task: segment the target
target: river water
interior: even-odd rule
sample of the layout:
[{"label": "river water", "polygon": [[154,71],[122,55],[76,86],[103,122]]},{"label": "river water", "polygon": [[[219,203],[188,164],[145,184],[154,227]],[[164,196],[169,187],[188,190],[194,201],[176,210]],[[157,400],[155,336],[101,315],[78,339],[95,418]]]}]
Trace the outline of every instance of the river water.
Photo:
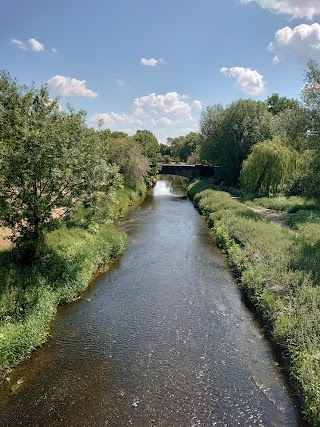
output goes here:
[{"label": "river water", "polygon": [[0,386],[0,427],[30,426],[35,427],[128,427],[259,426],[270,427],[303,426],[286,386],[285,380],[268,344],[252,315],[243,304],[240,294],[223,258],[215,247],[207,225],[187,199],[179,179],[161,178],[142,204],[120,225],[130,236],[128,249],[118,261],[88,289],[79,301],[60,308],[51,330],[52,336],[44,346],[33,353],[31,358],[14,369]]}]

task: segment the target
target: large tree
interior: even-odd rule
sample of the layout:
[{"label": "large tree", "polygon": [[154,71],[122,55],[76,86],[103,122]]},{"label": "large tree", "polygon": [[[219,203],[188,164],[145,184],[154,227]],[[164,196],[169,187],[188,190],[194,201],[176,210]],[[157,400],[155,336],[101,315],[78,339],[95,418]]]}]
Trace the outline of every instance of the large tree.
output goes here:
[{"label": "large tree", "polygon": [[125,185],[136,190],[148,175],[150,164],[148,158],[143,155],[142,148],[132,137],[120,138],[110,139],[106,144],[109,161],[119,166],[119,171],[123,177]]},{"label": "large tree", "polygon": [[219,105],[203,111],[200,122],[200,129],[203,136],[203,140],[200,152],[202,160],[219,167],[218,172],[219,176],[228,184],[234,185],[238,183],[243,160],[249,155],[251,147],[258,142],[271,138],[271,134],[273,115],[269,112],[265,103],[251,100],[240,100],[232,103],[229,107],[224,109]]},{"label": "large tree", "polygon": [[155,136],[150,131],[146,130],[138,130],[133,137],[136,142],[141,146],[143,155],[147,157],[150,161],[150,172],[149,170],[150,175],[155,175],[159,169],[158,164],[160,157],[160,146]]},{"label": "large tree", "polygon": [[258,196],[265,196],[274,195],[283,190],[286,180],[294,175],[296,168],[298,154],[292,148],[287,145],[278,137],[275,137],[270,141],[263,141],[254,145],[250,154],[243,164],[240,177],[242,187],[247,194]]},{"label": "large tree", "polygon": [[12,239],[30,255],[37,252],[42,244],[45,231],[56,226],[60,219],[74,208],[78,203],[86,201],[98,190],[108,191],[119,178],[118,167],[109,165],[104,154],[103,145],[94,130],[86,128],[84,112],[75,113],[72,109],[67,113],[60,112],[57,101],[50,100],[46,87],[37,88],[20,85],[7,73],[1,71],[0,78],[0,218],[3,224],[11,228],[13,235]]},{"label": "large tree", "polygon": [[302,97],[308,116],[308,147],[309,149],[305,156],[306,162],[304,173],[301,177],[304,183],[305,194],[318,200],[320,199],[320,64],[315,61],[309,61],[308,68],[305,73],[305,83],[302,92]]}]

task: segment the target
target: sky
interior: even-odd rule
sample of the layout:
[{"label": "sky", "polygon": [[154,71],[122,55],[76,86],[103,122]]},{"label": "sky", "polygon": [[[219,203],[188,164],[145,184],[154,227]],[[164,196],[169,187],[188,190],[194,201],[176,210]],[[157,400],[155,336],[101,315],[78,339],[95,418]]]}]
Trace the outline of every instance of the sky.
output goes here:
[{"label": "sky", "polygon": [[47,83],[51,98],[58,97],[62,110],[67,111],[68,103],[76,110],[86,110],[88,127],[97,127],[101,118],[104,127],[133,134],[139,129],[146,129],[154,133],[160,143],[165,143],[168,137],[177,137],[198,129],[201,110],[219,103],[226,106],[239,99],[265,100],[274,93],[299,100],[308,59],[320,60],[320,0],[87,0],[0,0],[0,38],[1,42],[0,69],[8,72],[22,84],[40,86]]}]

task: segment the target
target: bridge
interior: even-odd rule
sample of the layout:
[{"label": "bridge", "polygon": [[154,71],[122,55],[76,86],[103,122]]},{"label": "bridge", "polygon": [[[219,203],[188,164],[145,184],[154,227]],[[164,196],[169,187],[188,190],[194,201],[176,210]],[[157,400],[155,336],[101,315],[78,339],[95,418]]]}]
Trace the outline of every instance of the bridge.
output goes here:
[{"label": "bridge", "polygon": [[167,164],[161,164],[162,168],[159,174],[164,174],[177,175],[189,178],[208,177],[208,178],[216,176],[216,167],[212,167],[200,164],[192,165]]}]

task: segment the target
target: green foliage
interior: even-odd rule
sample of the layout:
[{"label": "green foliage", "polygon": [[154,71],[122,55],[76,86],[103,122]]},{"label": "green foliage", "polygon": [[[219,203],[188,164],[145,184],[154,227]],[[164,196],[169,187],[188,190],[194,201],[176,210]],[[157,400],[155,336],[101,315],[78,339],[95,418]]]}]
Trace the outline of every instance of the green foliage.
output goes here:
[{"label": "green foliage", "polygon": [[[296,212],[302,209],[315,209],[316,205],[311,201],[307,199],[302,197],[292,196],[288,197],[282,196],[276,197],[263,197],[254,199],[254,205],[261,206],[268,209],[272,209],[278,211],[283,211],[287,212],[292,213]],[[251,202],[249,204],[253,205]]]},{"label": "green foliage", "polygon": [[[194,202],[207,218],[214,231],[217,243],[227,252],[229,261],[236,274],[241,278],[241,285],[260,314],[269,324],[273,338],[285,351],[290,360],[289,368],[296,384],[300,388],[304,403],[304,415],[317,426],[320,422],[320,402],[319,395],[320,373],[320,285],[320,226],[319,211],[299,211],[291,217],[291,224],[294,230],[274,224],[253,212],[227,194],[207,189],[195,195]],[[194,183],[193,188],[200,187],[199,183]]]},{"label": "green foliage", "polygon": [[286,97],[280,97],[278,93],[273,93],[272,95],[267,98],[266,103],[268,110],[274,115],[276,115],[285,110],[289,109],[293,110],[298,109],[299,105],[298,101],[293,99],[289,99]]},{"label": "green foliage", "polygon": [[265,196],[272,194],[276,194],[283,191],[284,185],[287,179],[293,176],[296,170],[297,157],[297,153],[287,146],[283,145],[279,137],[275,137],[270,141],[264,141],[254,145],[251,153],[243,163],[240,178],[241,185],[246,194]]},{"label": "green foliage", "polygon": [[150,163],[150,168],[149,175],[155,175],[159,170],[158,163],[160,156],[160,146],[156,138],[150,131],[144,130],[138,130],[133,137],[135,141],[139,143],[142,149],[143,155],[149,159]]},{"label": "green foliage", "polygon": [[143,155],[141,145],[135,141],[133,137],[128,137],[124,138],[110,139],[107,143],[107,149],[109,161],[119,166],[119,171],[123,177],[125,185],[134,189],[138,188],[148,175],[149,167],[150,162],[149,162],[148,158]]},{"label": "green foliage", "polygon": [[320,200],[320,148],[319,144],[320,140],[320,65],[315,61],[309,61],[308,65],[308,69],[305,74],[305,84],[302,91],[302,95],[305,106],[308,113],[309,125],[308,131],[309,131],[310,148],[309,155],[307,159],[304,177],[306,195],[315,199]]},{"label": "green foliage", "polygon": [[183,162],[187,162],[187,160],[189,164],[193,163],[191,161],[192,158],[194,164],[197,159],[197,152],[199,148],[201,139],[201,135],[196,132],[191,132],[185,136],[181,136],[176,138],[172,138],[170,147],[172,155],[176,160]]},{"label": "green foliage", "polygon": [[203,111],[200,122],[200,128],[203,139],[201,146],[200,153],[201,159],[212,165],[219,166],[218,172],[220,177],[229,185],[233,185],[237,184],[239,180],[242,163],[248,155],[252,146],[257,143],[270,138],[271,134],[272,114],[269,112],[265,103],[251,100],[240,100],[233,103],[225,109],[218,105]]},{"label": "green foliage", "polygon": [[[42,244],[45,231],[54,228],[62,216],[69,212],[80,202],[86,201],[96,191],[107,191],[119,181],[118,167],[109,165],[103,153],[103,147],[93,130],[88,129],[84,124],[85,116],[83,112],[75,113],[71,108],[68,114],[59,112],[57,101],[51,101],[46,88],[37,89],[33,87],[29,88],[20,85],[3,71],[0,75],[0,217],[4,225],[10,227],[13,232],[13,240],[22,247],[27,248],[26,253],[32,255]],[[54,218],[54,211],[59,213]]]}]

